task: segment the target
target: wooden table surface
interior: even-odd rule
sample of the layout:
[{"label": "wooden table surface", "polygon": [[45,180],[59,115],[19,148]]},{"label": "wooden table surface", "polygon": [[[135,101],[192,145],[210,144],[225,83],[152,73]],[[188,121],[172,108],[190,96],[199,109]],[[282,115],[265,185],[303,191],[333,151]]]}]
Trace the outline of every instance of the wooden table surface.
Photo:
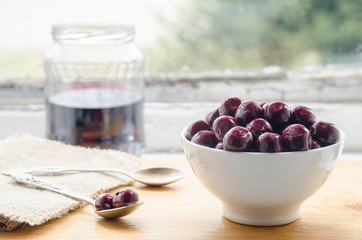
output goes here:
[{"label": "wooden table surface", "polygon": [[158,188],[147,187],[138,183],[133,186],[145,203],[138,211],[121,219],[113,220],[105,220],[94,214],[91,205],[71,212],[67,215],[61,218],[37,227],[27,227],[11,232],[0,232],[0,239],[8,240],[15,239],[120,239],[267,239],[362,239],[362,161],[341,160],[324,186],[313,196],[302,205],[302,213],[300,218],[291,224],[277,227],[255,227],[240,225],[232,222],[223,217],[221,213],[221,205],[216,198],[206,191],[194,176],[185,158],[170,158],[161,160],[145,159],[145,166],[161,166],[178,168],[186,172],[187,176],[182,180],[169,186]]}]

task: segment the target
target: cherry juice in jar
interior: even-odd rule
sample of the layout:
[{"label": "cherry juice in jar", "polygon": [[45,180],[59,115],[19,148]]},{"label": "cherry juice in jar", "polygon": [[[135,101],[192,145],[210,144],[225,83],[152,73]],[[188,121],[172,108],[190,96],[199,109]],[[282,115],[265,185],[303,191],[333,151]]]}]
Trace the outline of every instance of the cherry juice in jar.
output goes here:
[{"label": "cherry juice in jar", "polygon": [[119,87],[89,86],[91,87],[76,87],[57,92],[49,97],[46,102],[47,112],[47,132],[48,138],[55,140],[59,140],[69,144],[91,147],[108,148],[115,149],[137,155],[141,155],[143,150],[144,135],[143,126],[143,101],[142,96],[138,93]]},{"label": "cherry juice in jar", "polygon": [[56,25],[52,26],[53,45],[47,50],[44,56],[44,69],[46,73],[45,94],[46,99],[47,135],[49,139],[61,141],[70,144],[91,147],[115,149],[137,155],[141,155],[144,147],[143,114],[143,95],[144,83],[143,79],[144,67],[144,54],[133,43],[135,34],[133,26],[127,25],[76,25]]}]

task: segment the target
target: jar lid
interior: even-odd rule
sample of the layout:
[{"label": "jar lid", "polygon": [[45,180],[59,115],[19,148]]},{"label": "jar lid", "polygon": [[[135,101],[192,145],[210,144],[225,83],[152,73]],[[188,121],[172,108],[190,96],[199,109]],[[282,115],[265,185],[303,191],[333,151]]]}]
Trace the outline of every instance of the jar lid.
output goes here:
[{"label": "jar lid", "polygon": [[134,38],[134,27],[131,25],[52,25],[52,34],[53,38],[56,42],[77,43],[106,43],[111,42],[120,41],[124,43],[132,41]]}]

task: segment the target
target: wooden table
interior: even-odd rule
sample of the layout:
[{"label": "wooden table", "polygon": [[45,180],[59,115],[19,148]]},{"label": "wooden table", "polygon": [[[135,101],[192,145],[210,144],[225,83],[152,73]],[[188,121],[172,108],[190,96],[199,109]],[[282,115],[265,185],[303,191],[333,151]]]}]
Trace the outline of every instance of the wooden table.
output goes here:
[{"label": "wooden table", "polygon": [[159,188],[153,188],[137,183],[133,186],[139,193],[145,204],[136,212],[122,219],[112,220],[105,220],[94,214],[91,206],[87,206],[72,212],[61,218],[38,227],[18,229],[14,232],[0,232],[0,239],[8,240],[15,239],[146,239],[294,239],[362,239],[362,161],[341,160],[325,185],[311,198],[304,203],[300,219],[288,225],[276,227],[254,227],[241,225],[231,222],[222,216],[220,204],[216,198],[206,191],[194,176],[185,158],[170,158],[159,160],[145,160],[145,166],[162,166],[178,168],[185,171],[187,175],[185,179],[171,185]]}]

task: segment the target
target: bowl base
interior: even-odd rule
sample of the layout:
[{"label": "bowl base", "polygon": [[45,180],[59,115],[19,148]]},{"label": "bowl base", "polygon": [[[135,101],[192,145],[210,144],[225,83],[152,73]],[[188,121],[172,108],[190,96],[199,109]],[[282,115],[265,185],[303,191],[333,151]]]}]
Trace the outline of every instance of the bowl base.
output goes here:
[{"label": "bowl base", "polygon": [[229,206],[223,205],[223,215],[228,219],[234,222],[241,224],[255,226],[275,226],[284,225],[292,222],[296,220],[300,215],[300,206],[296,206],[285,208],[268,210],[264,211],[256,210],[246,210]]}]

